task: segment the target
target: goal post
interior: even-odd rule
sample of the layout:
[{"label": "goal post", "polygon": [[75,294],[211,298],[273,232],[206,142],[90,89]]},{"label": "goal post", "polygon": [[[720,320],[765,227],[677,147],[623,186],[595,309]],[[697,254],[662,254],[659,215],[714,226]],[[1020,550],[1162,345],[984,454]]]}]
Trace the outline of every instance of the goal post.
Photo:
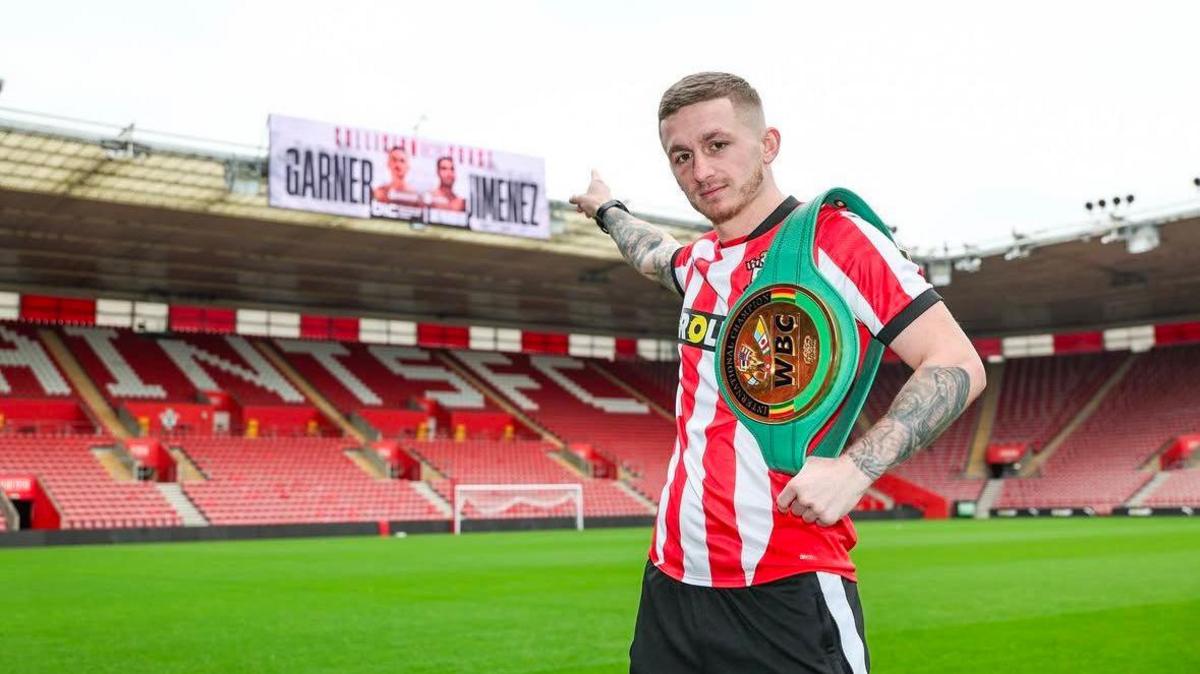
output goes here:
[{"label": "goal post", "polygon": [[584,529],[583,508],[583,491],[581,483],[563,483],[559,484],[455,484],[453,492],[453,532],[460,535],[464,518],[470,519],[491,518],[556,517],[558,512],[573,511],[562,517],[574,517],[576,530]]}]

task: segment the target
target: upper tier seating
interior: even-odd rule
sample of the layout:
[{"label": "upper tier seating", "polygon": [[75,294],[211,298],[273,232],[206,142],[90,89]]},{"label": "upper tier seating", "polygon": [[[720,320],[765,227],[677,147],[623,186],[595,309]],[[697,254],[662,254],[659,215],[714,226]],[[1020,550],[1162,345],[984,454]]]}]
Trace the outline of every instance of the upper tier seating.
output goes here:
[{"label": "upper tier seating", "polygon": [[672,361],[612,361],[598,363],[598,365],[641,392],[669,413],[675,414],[675,401],[679,377],[679,363]]},{"label": "upper tier seating", "polygon": [[408,409],[414,399],[428,397],[453,410],[495,410],[496,406],[436,358],[432,351],[414,347],[328,342],[309,342],[297,340],[276,340],[275,345],[293,367],[341,411],[347,412],[363,408]]},{"label": "upper tier seating", "polygon": [[1129,354],[1119,352],[1012,359],[1005,363],[1003,380],[991,444],[1026,443],[1036,452],[1046,445],[1057,431],[1071,420],[1112,374]]},{"label": "upper tier seating", "polygon": [[113,400],[148,400],[178,402],[198,402],[202,391],[223,390],[234,396],[241,405],[304,405],[308,401],[254,346],[250,338],[233,335],[184,334],[149,336],[122,329],[82,327],[63,327],[64,340],[101,391]]},{"label": "upper tier seating", "polygon": [[128,329],[81,326],[61,327],[63,341],[102,394],[111,401],[140,400],[171,402],[198,402],[198,391],[160,346],[159,337],[138,333]]},{"label": "upper tier seating", "polygon": [[39,339],[36,328],[25,324],[2,322],[0,326],[0,396],[14,398],[70,398],[75,394],[71,386]]}]

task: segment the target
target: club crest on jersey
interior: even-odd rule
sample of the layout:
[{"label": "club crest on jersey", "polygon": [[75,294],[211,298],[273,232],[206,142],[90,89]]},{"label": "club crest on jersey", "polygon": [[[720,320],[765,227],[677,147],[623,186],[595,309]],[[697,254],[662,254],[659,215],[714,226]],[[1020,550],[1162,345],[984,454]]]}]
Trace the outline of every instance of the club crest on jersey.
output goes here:
[{"label": "club crest on jersey", "polygon": [[715,351],[717,336],[726,317],[685,308],[680,317],[678,336],[679,342],[709,351]]},{"label": "club crest on jersey", "polygon": [[765,265],[765,260],[767,252],[766,249],[744,263],[745,267],[750,274],[750,278],[748,283],[753,283]]},{"label": "club crest on jersey", "polygon": [[789,284],[777,284],[761,290],[742,304],[738,313],[730,318],[730,326],[717,352],[720,359],[720,375],[735,404],[747,415],[767,423],[784,423],[802,416],[818,403],[831,386],[838,358],[837,331],[828,308],[822,300],[804,288]]}]

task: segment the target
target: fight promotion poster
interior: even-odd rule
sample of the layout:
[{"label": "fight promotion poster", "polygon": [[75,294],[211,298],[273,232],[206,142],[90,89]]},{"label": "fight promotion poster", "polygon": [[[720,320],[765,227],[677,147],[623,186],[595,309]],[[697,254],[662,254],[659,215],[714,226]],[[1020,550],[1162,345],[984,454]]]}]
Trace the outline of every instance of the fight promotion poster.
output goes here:
[{"label": "fight promotion poster", "polygon": [[545,191],[545,172],[543,159],[398,134],[274,115],[270,115],[269,202],[271,206],[363,218],[377,218],[465,228],[477,231],[546,239],[550,235],[549,206]]}]

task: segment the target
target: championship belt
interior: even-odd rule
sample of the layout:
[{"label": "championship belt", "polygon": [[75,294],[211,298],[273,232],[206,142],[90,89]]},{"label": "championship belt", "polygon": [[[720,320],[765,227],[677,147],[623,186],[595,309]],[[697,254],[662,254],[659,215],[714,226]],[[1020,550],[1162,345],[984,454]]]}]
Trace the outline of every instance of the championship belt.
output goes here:
[{"label": "championship belt", "polygon": [[757,440],[768,468],[792,474],[801,470],[811,441],[832,417],[835,421],[811,454],[824,457],[838,456],[872,386],[884,348],[880,341],[871,338],[861,370],[857,365],[861,346],[853,312],[845,300],[818,271],[814,258],[814,237],[820,208],[826,204],[846,209],[875,226],[891,240],[891,232],[869,206],[851,191],[835,187],[798,208],[785,220],[767,254],[764,266],[736,303],[718,333],[715,363],[718,388],[726,403]]}]

